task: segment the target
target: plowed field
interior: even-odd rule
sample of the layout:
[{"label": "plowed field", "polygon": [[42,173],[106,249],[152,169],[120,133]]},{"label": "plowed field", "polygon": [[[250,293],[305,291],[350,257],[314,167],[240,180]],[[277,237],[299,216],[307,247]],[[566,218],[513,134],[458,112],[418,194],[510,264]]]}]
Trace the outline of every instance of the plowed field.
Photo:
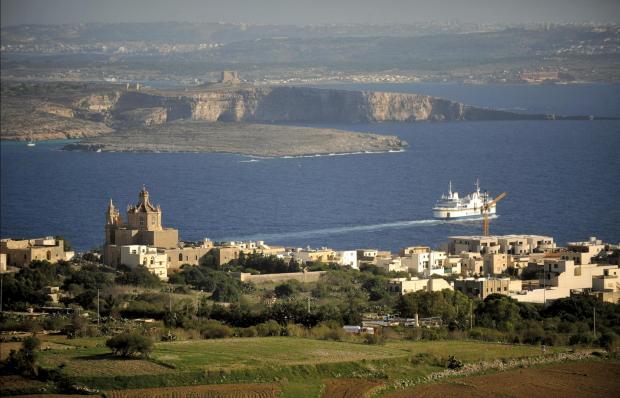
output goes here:
[{"label": "plowed field", "polygon": [[157,388],[135,389],[111,391],[108,395],[111,398],[212,398],[277,398],[279,391],[278,385],[272,384],[224,384],[222,385],[204,385],[179,387]]},{"label": "plowed field", "polygon": [[441,383],[425,385],[384,395],[383,398],[437,398],[448,397],[471,398],[520,397],[535,398],[568,397],[590,398],[617,397],[620,390],[620,363],[614,362],[582,362],[580,363],[561,364],[538,368],[522,369],[490,375],[460,378]]},{"label": "plowed field", "polygon": [[330,379],[325,382],[325,391],[322,398],[360,398],[368,396],[373,390],[382,385],[382,383],[374,381],[361,379]]}]

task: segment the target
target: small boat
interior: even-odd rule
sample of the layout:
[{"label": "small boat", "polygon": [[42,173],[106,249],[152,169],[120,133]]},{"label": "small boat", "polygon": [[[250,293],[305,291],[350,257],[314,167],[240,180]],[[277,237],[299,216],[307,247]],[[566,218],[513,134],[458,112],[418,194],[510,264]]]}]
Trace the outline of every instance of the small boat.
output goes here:
[{"label": "small boat", "polygon": [[34,147],[36,145],[32,134],[30,134],[29,140],[27,144],[28,147]]}]

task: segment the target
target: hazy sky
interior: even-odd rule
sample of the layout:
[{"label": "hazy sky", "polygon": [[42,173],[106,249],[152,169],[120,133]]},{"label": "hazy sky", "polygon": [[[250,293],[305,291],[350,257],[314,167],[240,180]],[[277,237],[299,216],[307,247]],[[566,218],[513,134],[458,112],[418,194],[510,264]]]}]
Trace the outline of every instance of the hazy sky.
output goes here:
[{"label": "hazy sky", "polygon": [[304,0],[137,0],[1,0],[1,25],[78,23],[95,22],[145,22],[174,21],[211,22],[215,21],[261,23],[290,24],[369,23],[405,23],[423,21],[443,21],[456,19],[469,22],[516,22],[567,21],[620,22],[620,0]]}]

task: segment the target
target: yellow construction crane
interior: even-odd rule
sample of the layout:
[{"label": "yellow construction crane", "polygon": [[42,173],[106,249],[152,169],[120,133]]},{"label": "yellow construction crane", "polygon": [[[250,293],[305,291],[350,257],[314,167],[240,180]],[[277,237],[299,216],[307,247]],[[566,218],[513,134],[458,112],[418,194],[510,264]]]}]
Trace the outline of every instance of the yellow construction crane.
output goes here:
[{"label": "yellow construction crane", "polygon": [[481,210],[483,217],[483,236],[488,236],[489,234],[489,211],[491,207],[492,207],[498,202],[504,198],[508,194],[505,192],[503,192],[495,198],[489,202],[484,204],[481,208]]}]

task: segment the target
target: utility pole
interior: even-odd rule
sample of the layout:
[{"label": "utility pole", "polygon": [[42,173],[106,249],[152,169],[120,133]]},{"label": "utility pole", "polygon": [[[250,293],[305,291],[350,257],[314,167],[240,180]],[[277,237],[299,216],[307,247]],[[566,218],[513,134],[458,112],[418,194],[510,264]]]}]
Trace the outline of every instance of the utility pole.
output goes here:
[{"label": "utility pole", "polygon": [[310,312],[310,297],[307,297],[307,311],[309,315]]},{"label": "utility pole", "polygon": [[470,330],[473,329],[473,303],[470,299]]},{"label": "utility pole", "polygon": [[596,308],[594,308],[593,317],[593,327],[594,339],[596,339]]},{"label": "utility pole", "polygon": [[0,313],[2,313],[3,295],[3,273],[0,273]]},{"label": "utility pole", "polygon": [[100,292],[98,287],[97,292],[97,323],[99,327],[100,325]]},{"label": "utility pole", "polygon": [[543,266],[543,307],[546,307],[546,269],[544,265]]}]

